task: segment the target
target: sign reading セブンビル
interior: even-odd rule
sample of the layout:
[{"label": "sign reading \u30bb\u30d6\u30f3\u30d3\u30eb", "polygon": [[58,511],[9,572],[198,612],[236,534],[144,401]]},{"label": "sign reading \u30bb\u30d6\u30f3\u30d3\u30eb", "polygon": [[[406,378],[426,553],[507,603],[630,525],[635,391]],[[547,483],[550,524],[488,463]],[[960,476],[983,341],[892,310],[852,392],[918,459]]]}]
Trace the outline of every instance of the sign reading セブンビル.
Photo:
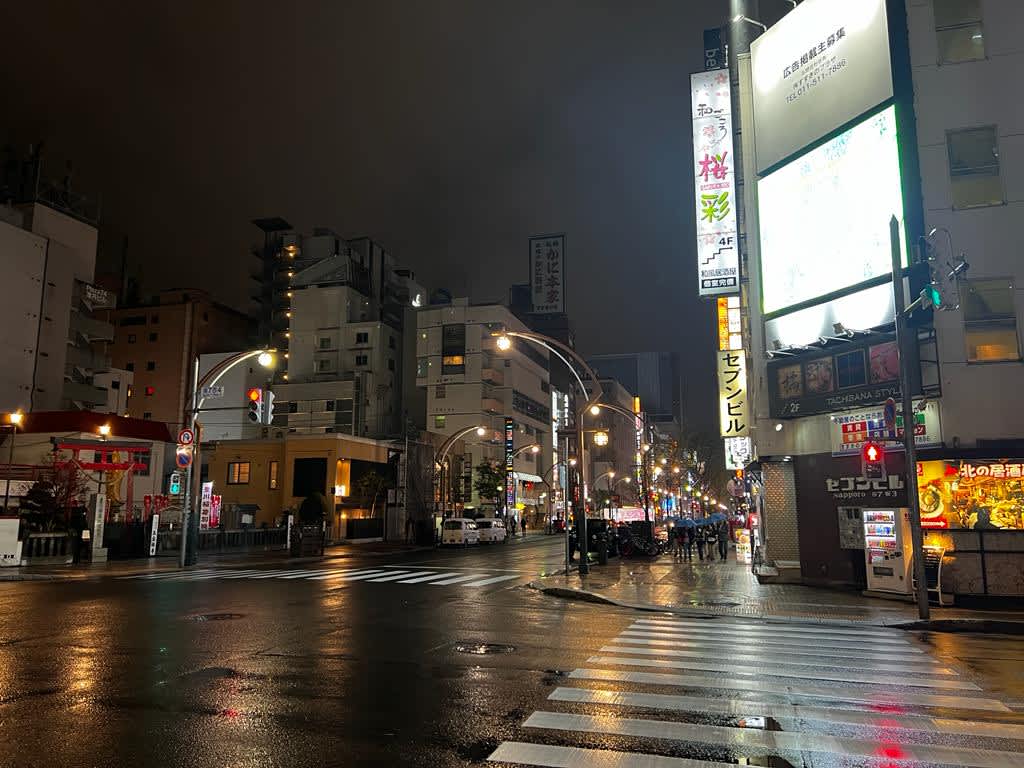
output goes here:
[{"label": "sign reading \u30bb\u30d6\u30f3\u30d3\u30eb", "polygon": [[758,171],[762,172],[892,97],[893,93],[886,0],[805,0],[751,44],[751,58],[756,152]]},{"label": "sign reading \u30bb\u30d6\u30f3\u30d3\u30eb", "polygon": [[565,234],[552,235],[529,238],[530,268],[530,277],[533,312],[539,314],[550,314],[565,312]]},{"label": "sign reading \u30bb\u30d6\u30f3\u30d3\u30eb", "polygon": [[729,69],[720,69],[691,75],[692,132],[694,152],[694,166],[698,271],[698,294],[702,296],[736,293],[739,289],[739,266],[736,204]]},{"label": "sign reading \u30bb\u30d6\u30f3\u30d3\u30eb", "polygon": [[721,435],[727,438],[748,436],[750,429],[750,418],[747,385],[745,353],[741,351],[721,351],[717,353],[720,411],[720,421]]}]

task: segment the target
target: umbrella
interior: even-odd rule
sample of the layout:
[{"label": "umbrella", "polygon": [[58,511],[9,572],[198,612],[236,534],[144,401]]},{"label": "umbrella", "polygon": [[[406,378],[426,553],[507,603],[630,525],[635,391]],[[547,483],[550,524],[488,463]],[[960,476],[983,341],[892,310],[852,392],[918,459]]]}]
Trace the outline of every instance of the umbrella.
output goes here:
[{"label": "umbrella", "polygon": [[726,516],[722,513],[718,512],[719,513],[714,513],[707,518],[711,522],[720,522],[726,520]]},{"label": "umbrella", "polygon": [[681,527],[696,527],[696,524],[694,520],[689,518],[680,518],[676,524]]}]

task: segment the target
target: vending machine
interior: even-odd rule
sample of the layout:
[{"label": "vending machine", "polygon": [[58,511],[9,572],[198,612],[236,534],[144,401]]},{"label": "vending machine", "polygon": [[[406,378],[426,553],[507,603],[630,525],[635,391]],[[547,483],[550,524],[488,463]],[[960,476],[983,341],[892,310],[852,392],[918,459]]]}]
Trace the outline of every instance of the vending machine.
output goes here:
[{"label": "vending machine", "polygon": [[863,509],[867,584],[868,590],[901,594],[912,594],[912,550],[908,508],[890,509]]}]

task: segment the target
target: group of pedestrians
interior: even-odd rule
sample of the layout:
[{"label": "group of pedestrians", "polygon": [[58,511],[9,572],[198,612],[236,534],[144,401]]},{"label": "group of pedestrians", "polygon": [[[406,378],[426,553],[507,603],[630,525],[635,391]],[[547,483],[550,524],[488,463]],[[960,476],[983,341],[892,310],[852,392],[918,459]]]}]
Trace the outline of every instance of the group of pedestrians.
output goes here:
[{"label": "group of pedestrians", "polygon": [[678,525],[670,531],[673,557],[692,562],[694,546],[696,547],[699,560],[704,561],[706,551],[708,561],[714,561],[716,548],[720,560],[725,561],[728,555],[728,546],[730,537],[729,526],[727,522],[723,520],[716,524],[703,526],[687,525]]}]

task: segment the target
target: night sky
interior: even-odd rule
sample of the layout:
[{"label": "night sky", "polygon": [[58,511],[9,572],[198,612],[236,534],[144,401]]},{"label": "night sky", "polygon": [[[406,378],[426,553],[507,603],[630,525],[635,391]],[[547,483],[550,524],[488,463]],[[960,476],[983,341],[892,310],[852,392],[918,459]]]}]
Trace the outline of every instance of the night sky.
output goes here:
[{"label": "night sky", "polygon": [[302,231],[326,225],[345,237],[367,235],[380,241],[430,289],[443,287],[477,301],[506,300],[509,284],[528,280],[527,236],[561,230],[567,233],[568,305],[583,353],[677,350],[685,354],[691,416],[714,428],[713,307],[696,300],[688,75],[702,67],[702,30],[727,20],[727,0],[497,2],[490,0],[299,2],[132,3],[51,1],[7,4],[0,12],[5,51],[1,77],[0,140],[20,145],[45,138],[44,172],[62,179],[67,157],[74,161],[74,186],[103,196],[101,269],[116,267],[127,236],[130,273],[141,278],[145,293],[164,287],[201,286],[226,303],[245,309],[248,248],[262,240],[252,218],[280,215]]}]

